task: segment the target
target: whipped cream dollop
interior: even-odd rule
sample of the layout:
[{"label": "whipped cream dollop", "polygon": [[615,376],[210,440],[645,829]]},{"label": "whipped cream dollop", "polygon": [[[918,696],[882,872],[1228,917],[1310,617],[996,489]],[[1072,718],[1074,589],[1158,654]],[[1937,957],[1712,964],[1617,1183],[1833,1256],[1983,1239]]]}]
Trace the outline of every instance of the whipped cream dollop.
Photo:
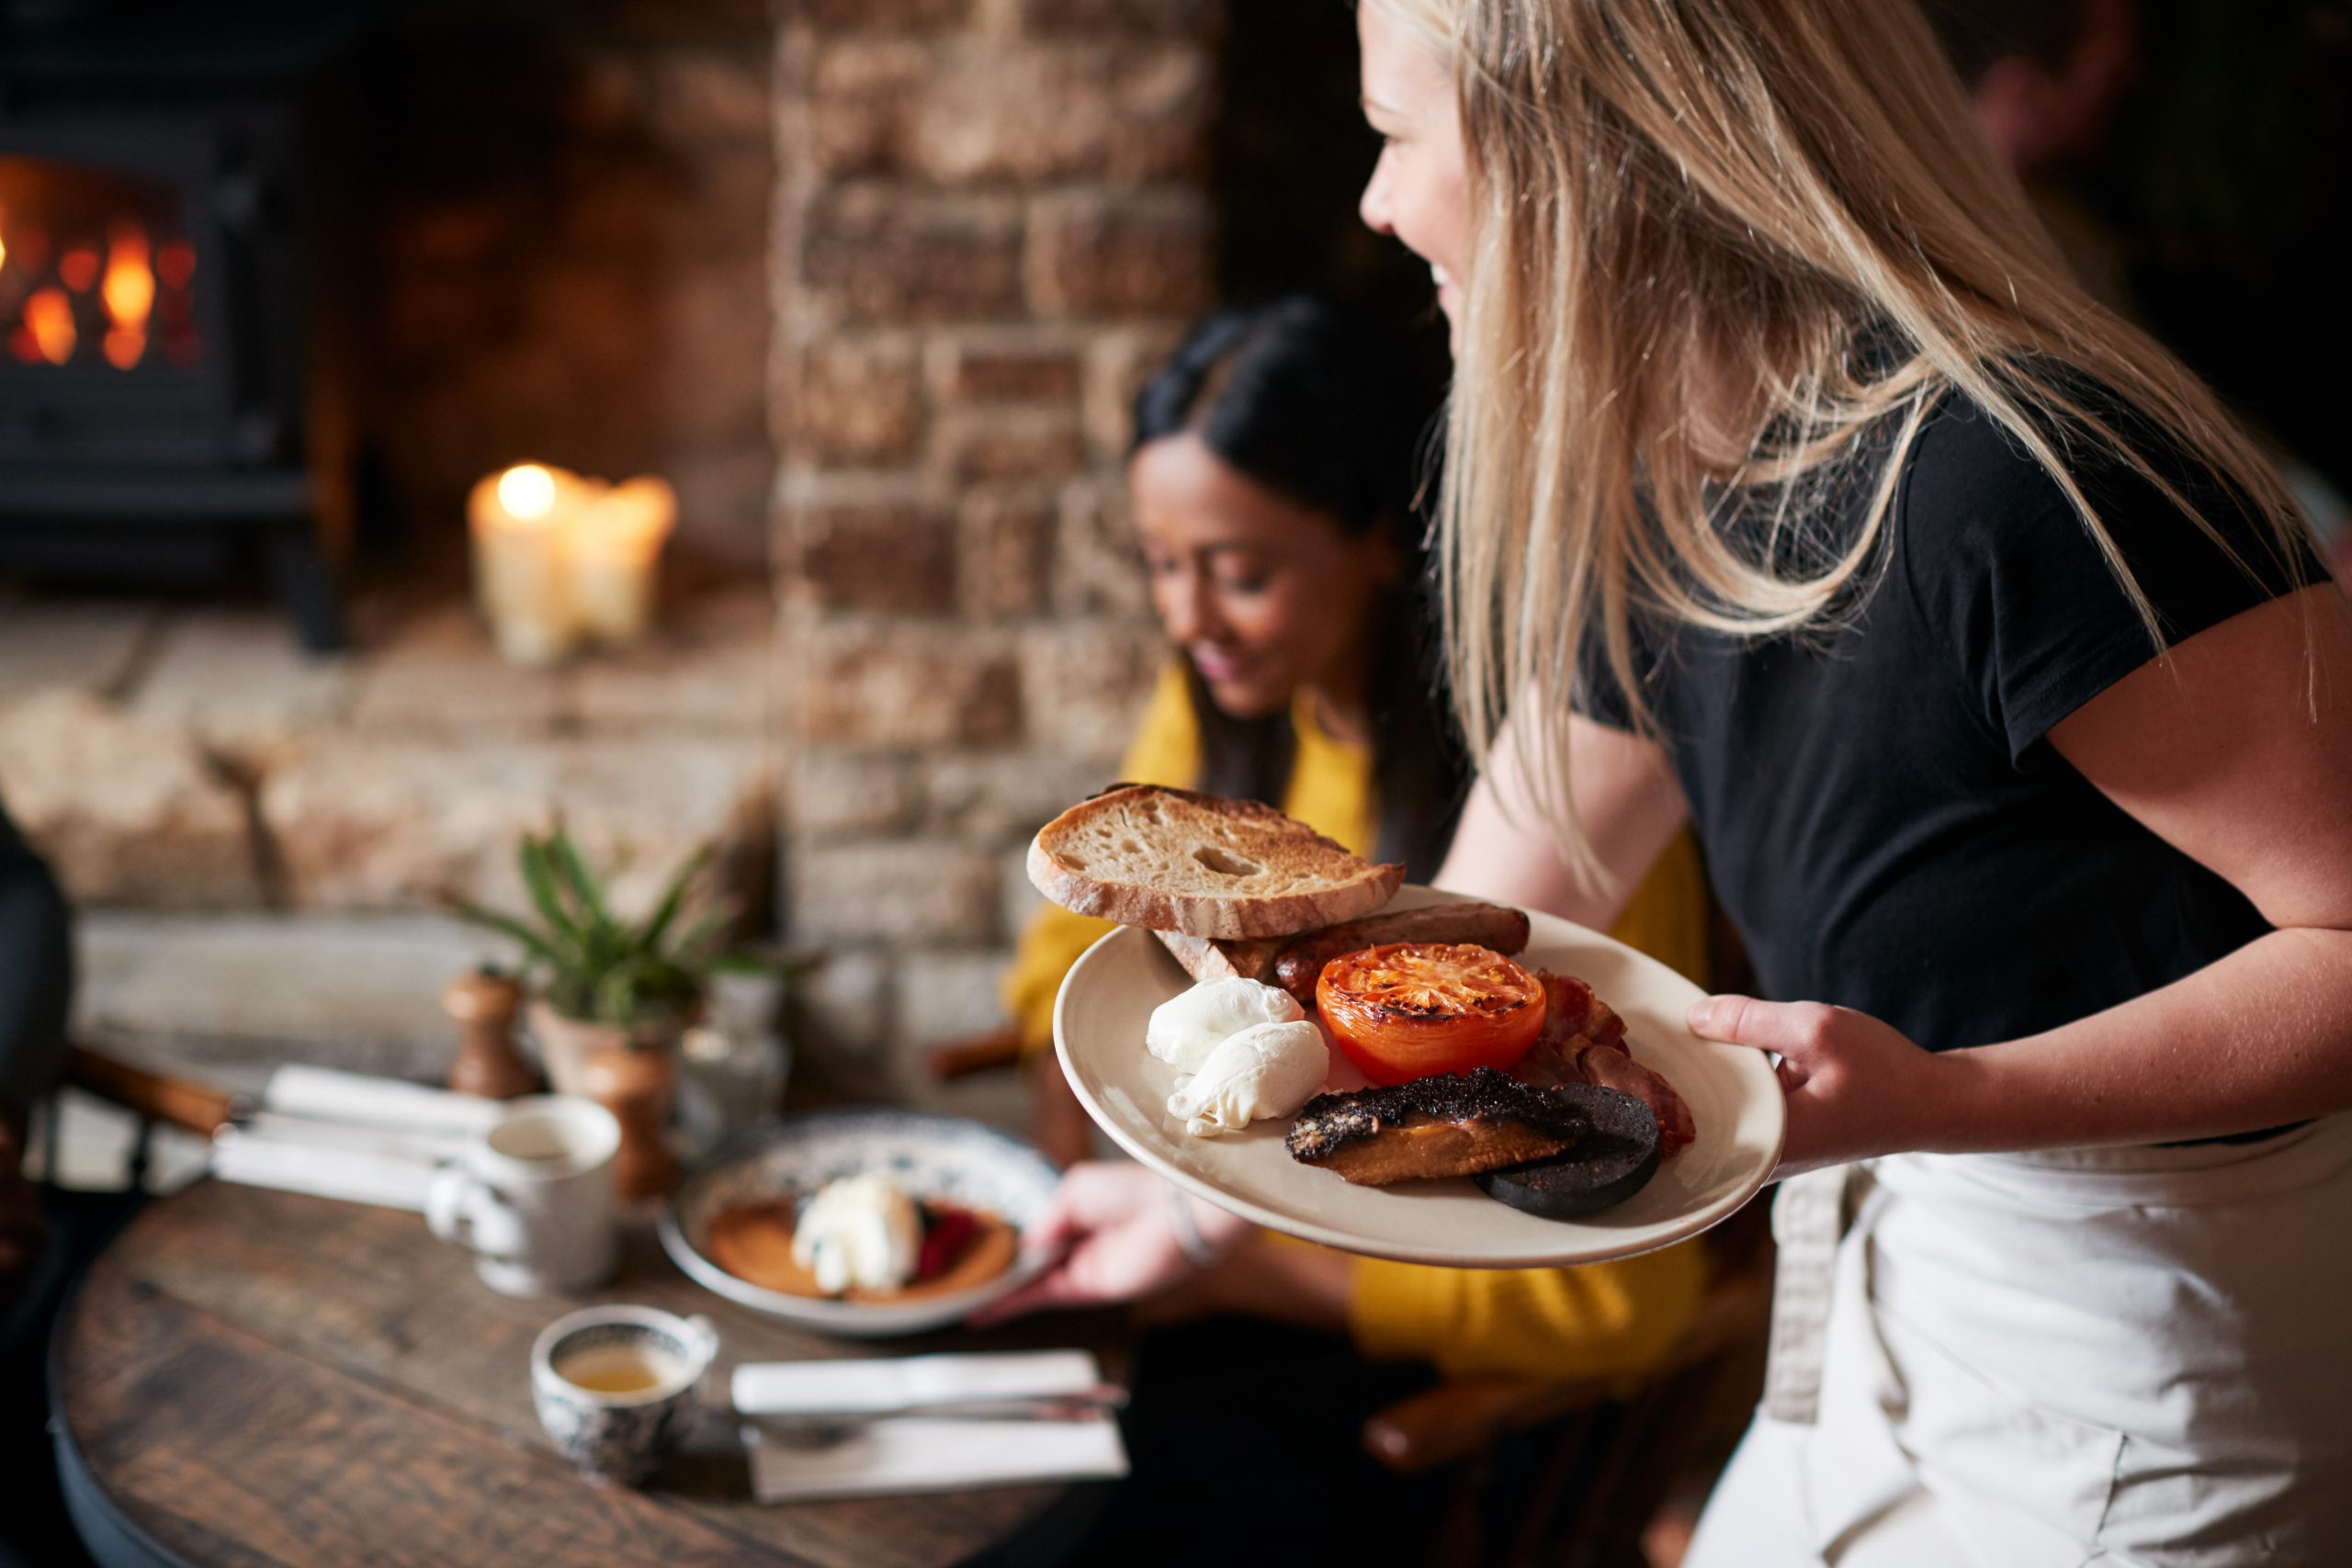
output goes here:
[{"label": "whipped cream dollop", "polygon": [[835,1296],[854,1287],[879,1292],[899,1289],[915,1276],[922,1241],[921,1216],[913,1199],[883,1176],[865,1174],[831,1180],[803,1206],[795,1227],[791,1249],[794,1261],[813,1275],[820,1291]]},{"label": "whipped cream dollop", "polygon": [[1261,1024],[1295,1022],[1305,1019],[1305,1010],[1290,994],[1277,987],[1238,976],[1200,982],[1154,1010],[1144,1040],[1149,1054],[1183,1073],[1199,1073],[1209,1057],[1231,1036]]},{"label": "whipped cream dollop", "polygon": [[1196,1073],[1167,1100],[1168,1114],[1186,1120],[1186,1133],[1195,1136],[1213,1136],[1239,1130],[1254,1120],[1292,1115],[1319,1089],[1329,1069],[1329,1048],[1317,1025],[1303,1020],[1259,1023],[1231,1034],[1210,1053]]}]

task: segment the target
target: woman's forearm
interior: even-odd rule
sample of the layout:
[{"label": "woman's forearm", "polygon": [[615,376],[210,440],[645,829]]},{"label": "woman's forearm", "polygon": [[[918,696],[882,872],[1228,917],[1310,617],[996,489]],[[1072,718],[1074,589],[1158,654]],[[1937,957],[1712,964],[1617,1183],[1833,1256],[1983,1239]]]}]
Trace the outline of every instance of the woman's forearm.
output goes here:
[{"label": "woman's forearm", "polygon": [[1557,915],[1598,930],[1614,921],[1623,900],[1623,888],[1603,888],[1580,881],[1560,858],[1555,848],[1523,818],[1512,818],[1497,799],[1491,782],[1482,777],[1466,802],[1447,856],[1432,883],[1440,889]]},{"label": "woman's forearm", "polygon": [[2174,1141],[2257,1130],[2352,1108],[2352,931],[2290,928],[2270,933],[2172,985],[2042,1034],[1941,1055],[1936,1065],[1944,1083],[1915,1147],[1939,1152],[1986,1152]]},{"label": "woman's forearm", "polygon": [[1607,929],[1687,819],[1687,810],[1662,749],[1654,743],[1575,717],[1570,722],[1572,752],[1570,785],[1584,830],[1594,845],[1606,876],[1597,883],[1581,877],[1566,863],[1546,825],[1556,813],[1526,791],[1526,781],[1510,760],[1516,735],[1508,723],[1465,804],[1448,855],[1434,883],[1444,889],[1558,915],[1596,930]]}]

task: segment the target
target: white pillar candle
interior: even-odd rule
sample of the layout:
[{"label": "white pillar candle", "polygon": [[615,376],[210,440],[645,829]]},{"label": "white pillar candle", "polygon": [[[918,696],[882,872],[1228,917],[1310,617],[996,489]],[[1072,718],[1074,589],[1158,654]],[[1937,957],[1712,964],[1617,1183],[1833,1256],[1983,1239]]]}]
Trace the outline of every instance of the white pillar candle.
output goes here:
[{"label": "white pillar candle", "polygon": [[571,606],[581,628],[589,637],[623,646],[639,640],[650,623],[657,585],[660,552],[676,520],[676,501],[672,487],[658,478],[641,477],[615,487],[582,507],[569,527],[568,550]]},{"label": "white pillar candle", "polygon": [[567,558],[571,516],[582,505],[581,484],[574,477],[537,464],[522,464],[480,480],[470,494],[469,507],[478,604],[490,623],[502,656],[526,666],[545,666],[563,658],[578,638],[578,624],[571,606]]}]

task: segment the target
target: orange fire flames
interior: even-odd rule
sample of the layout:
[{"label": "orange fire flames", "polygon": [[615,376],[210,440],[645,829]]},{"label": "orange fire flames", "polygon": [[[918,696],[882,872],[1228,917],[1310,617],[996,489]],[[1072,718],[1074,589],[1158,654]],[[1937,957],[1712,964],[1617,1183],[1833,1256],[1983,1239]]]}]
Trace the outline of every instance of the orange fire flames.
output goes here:
[{"label": "orange fire flames", "polygon": [[40,357],[52,365],[64,365],[72,356],[78,338],[71,299],[63,289],[53,286],[38,290],[26,299],[21,317],[32,346]]},{"label": "orange fire flames", "polygon": [[74,293],[87,293],[98,280],[102,264],[99,253],[95,246],[76,245],[64,252],[58,262],[58,276]]},{"label": "orange fire flames", "polygon": [[150,245],[144,231],[135,223],[116,224],[110,238],[108,255],[100,293],[111,322],[102,347],[107,361],[119,368],[130,369],[144,355],[147,340],[147,324],[156,297],[156,277],[150,265]]},{"label": "orange fire flames", "polygon": [[0,265],[14,287],[0,288],[0,297],[14,296],[14,321],[0,315],[0,350],[26,364],[68,365],[80,353],[96,352],[118,369],[134,369],[157,347],[174,366],[193,363],[198,351],[189,289],[198,261],[193,245],[182,235],[157,240],[139,220],[120,216],[108,225],[104,239],[54,236],[21,212],[0,211]]},{"label": "orange fire flames", "polygon": [[193,245],[186,239],[175,239],[164,243],[158,253],[156,265],[158,274],[164,284],[175,290],[183,290],[188,288],[196,267],[196,254]]}]

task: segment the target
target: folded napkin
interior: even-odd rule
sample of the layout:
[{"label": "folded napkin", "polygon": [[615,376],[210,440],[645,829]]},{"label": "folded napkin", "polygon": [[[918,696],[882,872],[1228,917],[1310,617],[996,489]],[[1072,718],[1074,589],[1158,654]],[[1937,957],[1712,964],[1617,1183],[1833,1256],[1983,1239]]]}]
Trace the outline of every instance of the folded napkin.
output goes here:
[{"label": "folded napkin", "polygon": [[220,1179],[354,1201],[422,1212],[437,1164],[430,1157],[409,1157],[379,1150],[337,1147],[252,1135],[231,1126],[215,1134],[211,1155],[211,1172]]},{"label": "folded napkin", "polygon": [[775,1420],[775,1430],[748,1420],[743,1429],[755,1496],[763,1503],[968,1489],[992,1485],[1124,1476],[1129,1467],[1116,1422],[1105,1412],[1072,1419],[965,1418],[923,1413],[923,1407],[1079,1395],[1102,1384],[1099,1364],[1088,1351],[944,1354],[902,1359],[745,1364],[732,1375],[733,1402],[741,1414]]},{"label": "folded napkin", "polygon": [[1082,1393],[1102,1384],[1099,1364],[1089,1351],[1070,1350],[1027,1353],[936,1354],[893,1359],[842,1359],[800,1362],[745,1363],[734,1371],[731,1387],[734,1407],[742,1415],[799,1416],[891,1413],[928,1405],[1069,1396]]},{"label": "folded napkin", "polygon": [[508,1112],[506,1104],[406,1082],[300,1065],[276,1068],[261,1093],[262,1110],[214,1134],[211,1172],[224,1180],[420,1212],[437,1166],[460,1156],[467,1143]]},{"label": "folded napkin", "polygon": [[972,1420],[909,1416],[872,1421],[851,1428],[835,1440],[814,1446],[763,1432],[754,1424],[746,1424],[743,1434],[755,1498],[768,1503],[964,1490],[996,1485],[1125,1476],[1129,1468],[1118,1427],[1107,1415],[1072,1420]]},{"label": "folded napkin", "polygon": [[473,1134],[426,1127],[392,1126],[335,1122],[265,1111],[252,1113],[235,1123],[232,1130],[246,1138],[338,1151],[375,1153],[429,1162],[460,1159],[473,1138]]},{"label": "folded napkin", "polygon": [[302,1065],[287,1065],[275,1069],[262,1091],[262,1104],[269,1111],[327,1121],[460,1134],[483,1132],[507,1112],[505,1103],[428,1088],[402,1080],[379,1077]]}]

